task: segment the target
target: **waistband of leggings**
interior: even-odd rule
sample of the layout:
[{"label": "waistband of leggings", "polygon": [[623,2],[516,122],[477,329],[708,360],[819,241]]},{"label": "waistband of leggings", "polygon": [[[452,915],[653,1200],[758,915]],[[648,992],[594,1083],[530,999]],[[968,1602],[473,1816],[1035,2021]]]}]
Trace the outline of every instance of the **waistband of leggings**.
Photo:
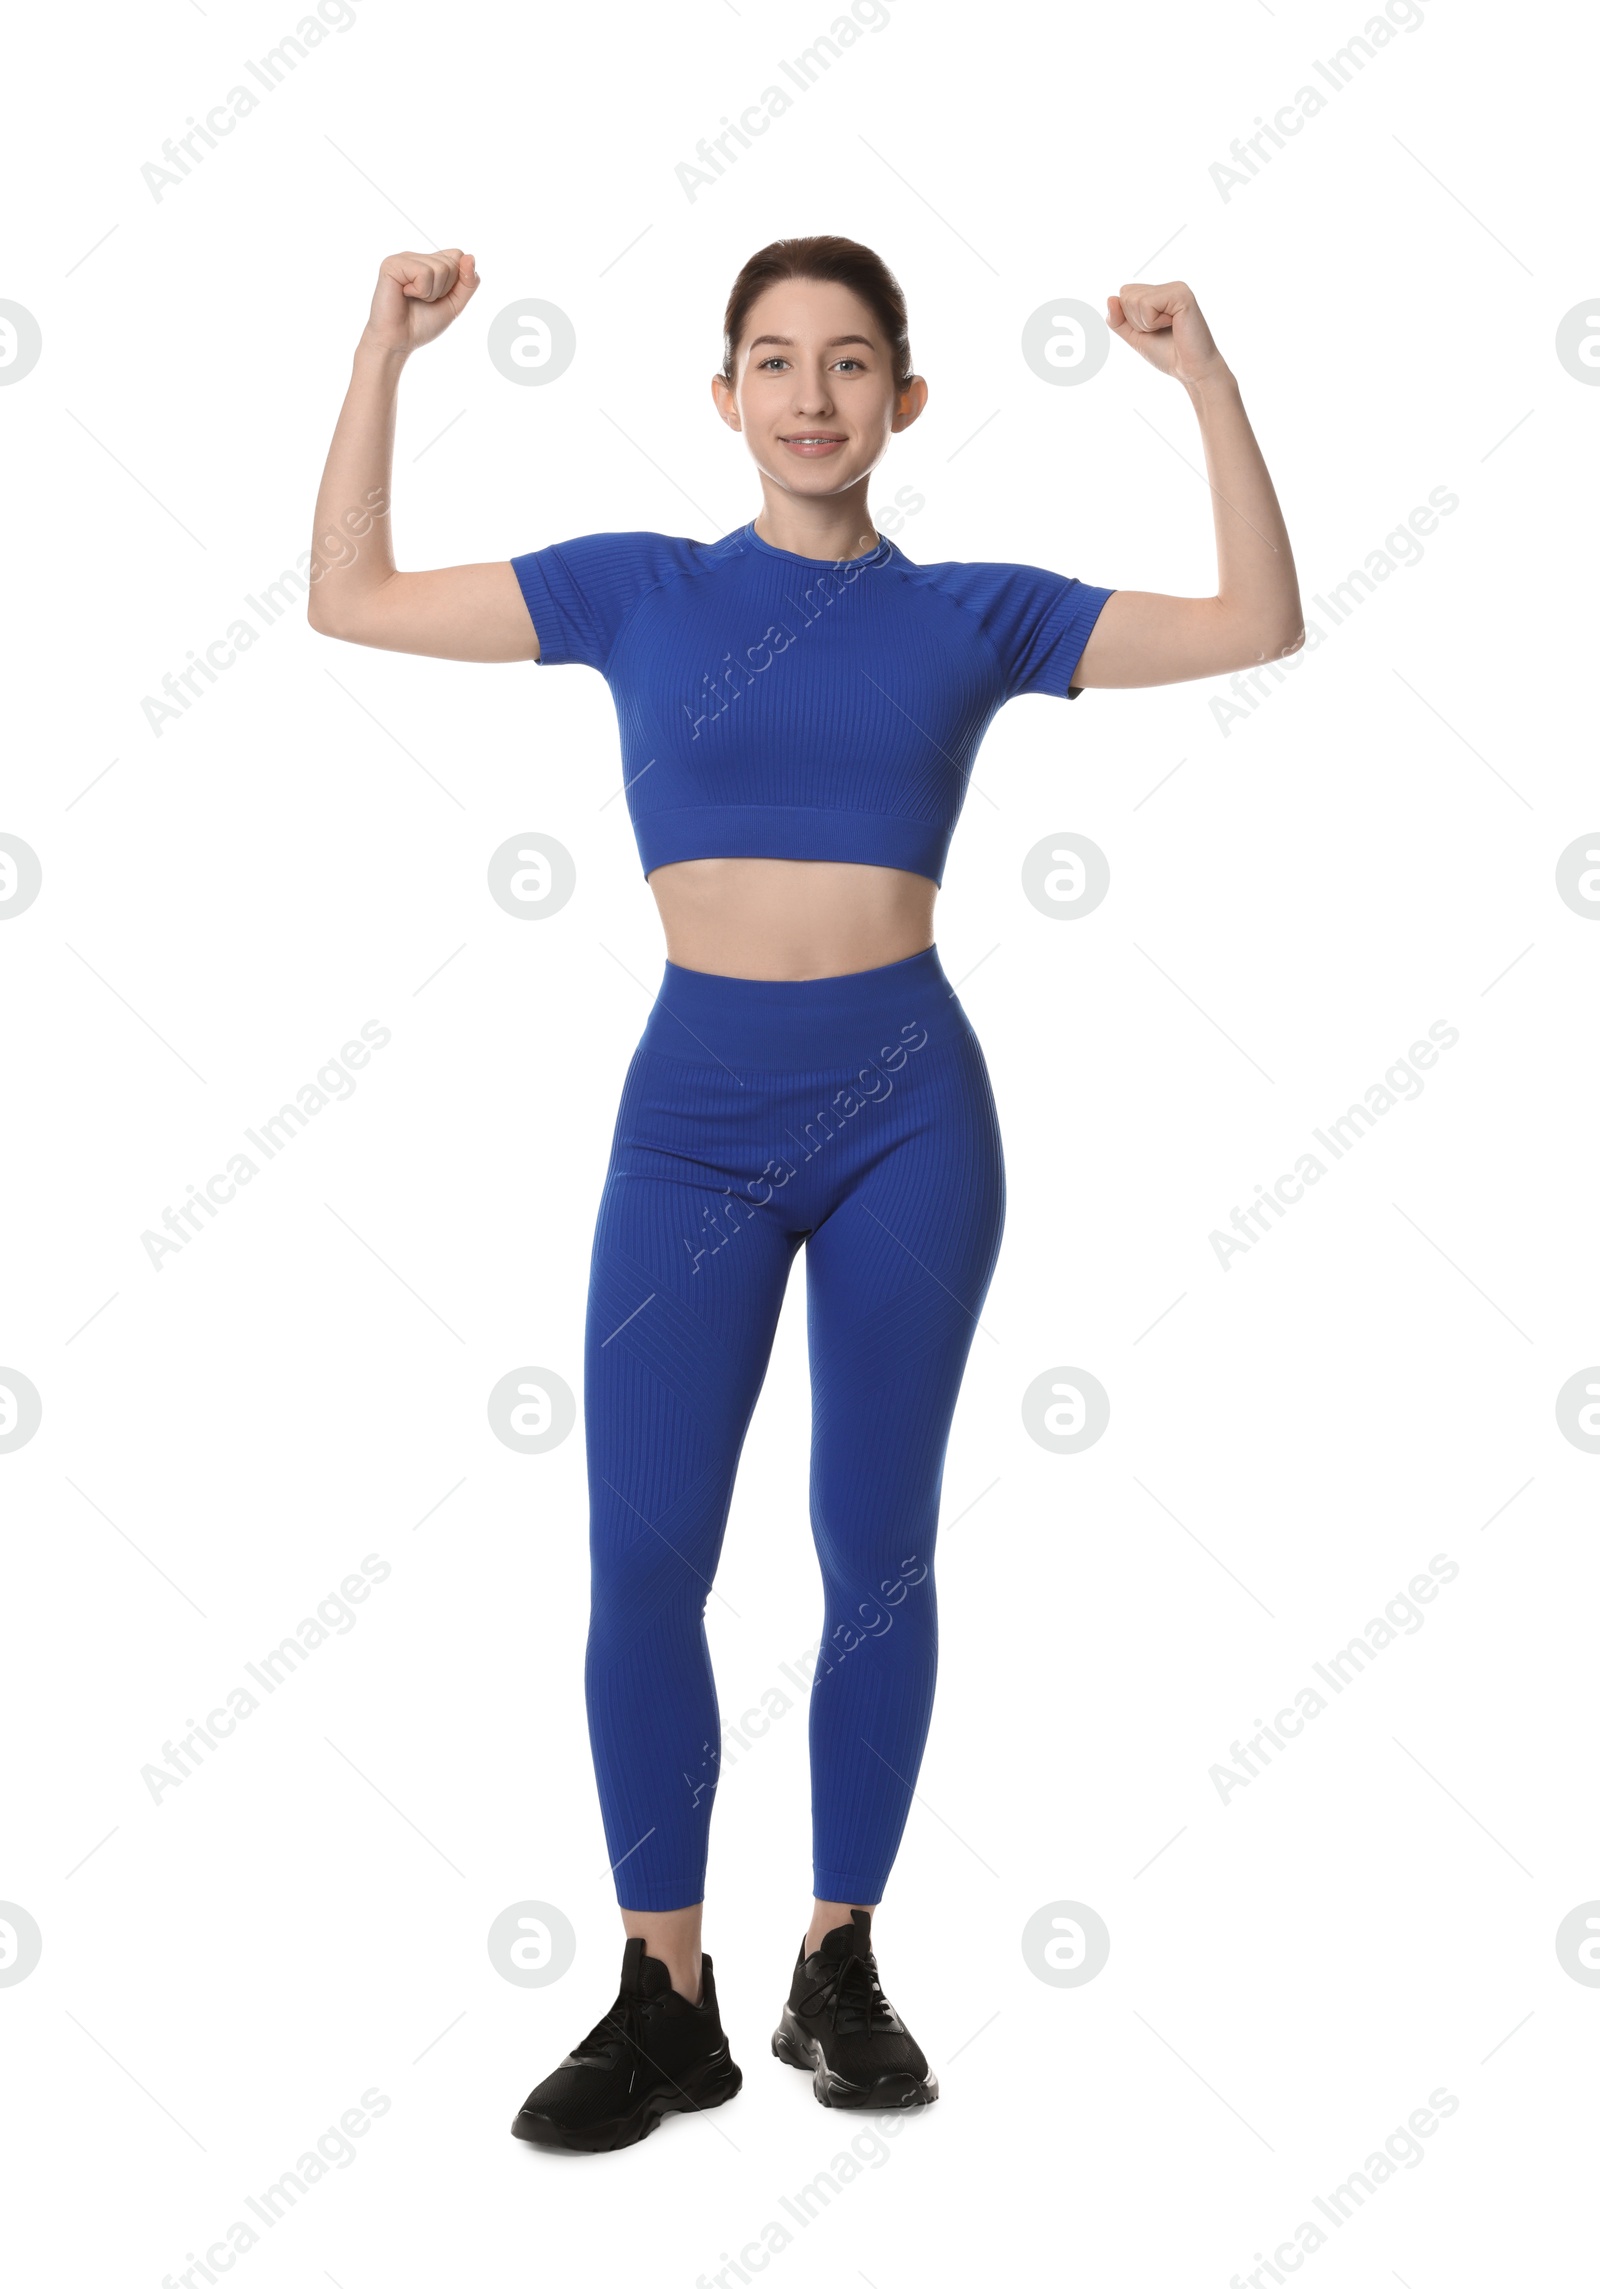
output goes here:
[{"label": "waistband of leggings", "polygon": [[969,1028],[934,946],[894,963],[840,975],[798,981],[750,979],[688,969],[668,961],[639,1046],[687,1063],[766,1071],[857,1067]]}]

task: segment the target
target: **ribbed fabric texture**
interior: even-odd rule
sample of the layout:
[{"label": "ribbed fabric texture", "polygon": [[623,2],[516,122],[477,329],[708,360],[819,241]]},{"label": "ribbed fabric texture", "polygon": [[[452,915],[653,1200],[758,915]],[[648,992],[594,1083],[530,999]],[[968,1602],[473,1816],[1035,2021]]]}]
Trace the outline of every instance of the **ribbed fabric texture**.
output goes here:
[{"label": "ribbed fabric texture", "polygon": [[932,948],[905,961],[836,978],[772,983],[683,970],[670,962],[624,1086],[593,1247],[584,1369],[593,1577],[586,1685],[591,1740],[618,1900],[626,1908],[666,1910],[701,1900],[720,1759],[718,1710],[704,1623],[743,1440],[764,1377],[791,1263],[805,1246],[813,1424],[810,1514],[823,1580],[821,1647],[810,1702],[814,1881],[817,1897],[875,1904],[882,1896],[907,1815],[932,1712],[937,1650],[933,1554],[950,1419],[1004,1228],[1005,1185],[1000,1135],[983,1053]]},{"label": "ribbed fabric texture", "polygon": [[618,711],[625,788],[644,870],[699,856],[765,856],[839,860],[901,867],[940,880],[980,743],[999,706],[1024,693],[1077,696],[1070,678],[1110,591],[1036,567],[995,564],[915,565],[887,538],[868,556],[829,564],[770,547],[748,525],[711,545],[645,532],[584,535],[511,560],[539,639],[542,665],[586,664],[606,676]]}]

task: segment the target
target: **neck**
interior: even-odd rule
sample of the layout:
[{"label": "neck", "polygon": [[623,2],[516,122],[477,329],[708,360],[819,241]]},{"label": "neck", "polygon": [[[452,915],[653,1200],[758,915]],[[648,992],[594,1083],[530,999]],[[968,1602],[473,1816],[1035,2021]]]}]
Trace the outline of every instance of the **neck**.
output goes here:
[{"label": "neck", "polygon": [[823,561],[841,561],[870,554],[879,541],[867,503],[868,478],[864,477],[841,494],[812,500],[783,490],[763,476],[763,505],[753,524],[758,537],[772,546]]}]

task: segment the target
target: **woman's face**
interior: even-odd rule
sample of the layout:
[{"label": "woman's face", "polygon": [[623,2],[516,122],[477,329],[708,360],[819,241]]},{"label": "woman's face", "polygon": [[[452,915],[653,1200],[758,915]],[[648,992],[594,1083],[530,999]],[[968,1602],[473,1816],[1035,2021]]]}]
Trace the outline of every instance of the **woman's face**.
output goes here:
[{"label": "woman's face", "polygon": [[918,417],[928,392],[920,377],[897,390],[892,357],[873,312],[849,288],[833,283],[799,280],[773,284],[753,304],[735,355],[733,384],[716,375],[712,385],[719,412],[731,427],[741,432],[762,474],[789,492],[814,499],[835,496],[866,477],[883,457],[891,436]]}]

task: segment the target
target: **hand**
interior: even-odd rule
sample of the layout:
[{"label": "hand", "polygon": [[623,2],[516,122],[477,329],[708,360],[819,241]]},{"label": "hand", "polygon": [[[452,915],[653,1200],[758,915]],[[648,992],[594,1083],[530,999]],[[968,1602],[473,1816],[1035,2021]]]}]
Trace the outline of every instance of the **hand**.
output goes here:
[{"label": "hand", "polygon": [[427,253],[401,252],[383,261],[365,332],[367,339],[385,350],[406,352],[432,341],[458,316],[480,284],[473,256],[456,248]]},{"label": "hand", "polygon": [[1161,372],[1179,379],[1187,386],[1213,379],[1228,371],[1190,288],[1181,281],[1161,285],[1127,284],[1107,301],[1108,328]]}]

